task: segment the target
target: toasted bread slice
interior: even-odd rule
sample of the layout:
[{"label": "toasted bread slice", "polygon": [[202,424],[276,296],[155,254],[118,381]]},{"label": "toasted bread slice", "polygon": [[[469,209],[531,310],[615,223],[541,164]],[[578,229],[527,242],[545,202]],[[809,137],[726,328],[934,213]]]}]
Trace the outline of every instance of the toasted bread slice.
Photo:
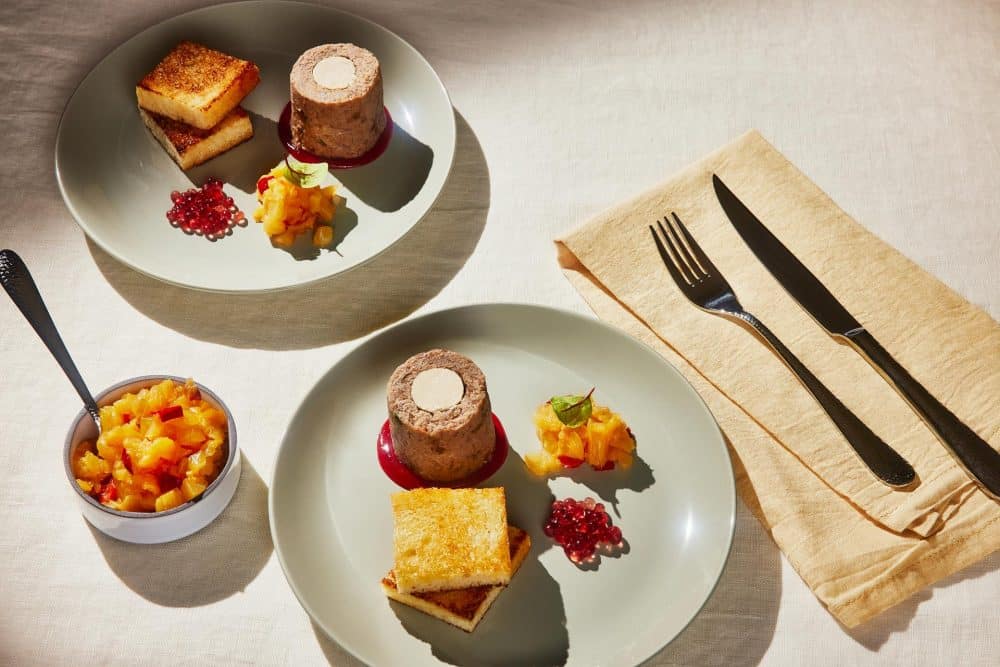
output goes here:
[{"label": "toasted bread slice", "polygon": [[184,171],[212,158],[247,140],[253,136],[253,129],[248,113],[238,106],[216,126],[209,130],[204,130],[140,109],[143,121],[156,139]]},{"label": "toasted bread slice", "polygon": [[213,128],[253,90],[260,80],[259,69],[254,63],[236,58],[195,43],[185,41],[178,44],[135,88],[139,107],[156,114],[205,130]]},{"label": "toasted bread slice", "polygon": [[511,569],[504,488],[469,489],[426,488],[393,493],[395,576],[397,589],[403,594],[509,583]]},{"label": "toasted bread slice", "polygon": [[[506,587],[501,585],[479,586],[455,590],[405,594],[399,592],[396,586],[394,571],[390,571],[381,581],[381,585],[386,595],[391,599],[414,608],[469,632],[473,631],[496,599]],[[514,526],[508,526],[508,538],[512,570],[515,575],[531,549],[531,540],[526,532]]]}]

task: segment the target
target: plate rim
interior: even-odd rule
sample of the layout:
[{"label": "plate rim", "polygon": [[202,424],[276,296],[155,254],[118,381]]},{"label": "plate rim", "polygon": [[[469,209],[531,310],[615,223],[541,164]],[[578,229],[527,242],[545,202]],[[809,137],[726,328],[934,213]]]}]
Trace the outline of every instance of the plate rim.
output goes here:
[{"label": "plate rim", "polygon": [[[88,239],[122,265],[164,284],[204,293],[235,295],[269,294],[313,285],[340,276],[367,265],[404,240],[426,217],[435,206],[451,177],[456,155],[457,137],[456,111],[447,89],[436,70],[419,50],[394,31],[366,17],[335,7],[294,0],[237,0],[195,8],[175,14],[143,28],[115,46],[98,60],[75,86],[63,105],[58,122],[53,151],[54,172],[58,189],[64,205],[77,225]],[[124,46],[166,22],[195,14],[232,7],[239,5],[297,5],[347,16],[384,31],[399,41],[427,66],[449,106],[450,153],[440,186],[426,207],[403,233],[376,252],[354,265],[317,277],[267,287],[243,289],[218,288],[181,282],[148,271],[138,266],[110,248],[108,244],[94,233],[73,205],[66,191],[60,167],[60,154],[67,111],[81,89],[91,78],[96,70]]]},{"label": "plate rim", "polygon": [[731,557],[734,541],[738,496],[732,458],[725,436],[715,417],[702,397],[680,371],[649,345],[597,317],[558,307],[534,303],[500,301],[458,305],[437,309],[411,317],[374,332],[358,342],[324,370],[301,398],[286,426],[272,461],[272,470],[269,478],[268,509],[268,522],[273,549],[287,584],[315,627],[319,628],[326,637],[357,660],[366,661],[317,617],[291,579],[276,532],[275,513],[275,483],[278,469],[277,462],[288,442],[291,428],[301,415],[304,407],[330,372],[364,345],[401,327],[423,320],[455,313],[502,308],[532,310],[543,313],[552,312],[580,320],[603,329],[623,338],[654,358],[680,381],[712,424],[720,447],[729,465],[725,466],[728,483],[724,486],[731,493],[726,550],[717,571],[713,573],[714,581],[701,602],[683,625],[652,652],[635,664],[642,664],[660,653],[685,631],[700,614],[716,591]]}]

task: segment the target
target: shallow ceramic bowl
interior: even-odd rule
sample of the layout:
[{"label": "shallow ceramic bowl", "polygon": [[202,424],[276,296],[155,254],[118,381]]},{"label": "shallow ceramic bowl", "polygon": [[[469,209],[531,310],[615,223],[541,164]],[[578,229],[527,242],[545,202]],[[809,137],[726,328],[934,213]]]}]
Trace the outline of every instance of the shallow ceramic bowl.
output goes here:
[{"label": "shallow ceramic bowl", "polygon": [[[64,450],[64,468],[85,519],[97,529],[113,538],[132,543],[148,544],[168,542],[193,534],[210,523],[222,512],[232,499],[240,479],[240,460],[235,423],[231,412],[216,394],[198,383],[204,399],[222,411],[227,416],[227,454],[225,463],[220,473],[200,496],[173,509],[162,512],[129,512],[110,509],[85,493],[77,484],[71,468],[70,457],[79,442],[97,437],[97,427],[86,410],[81,410],[73,421],[66,438]],[[112,386],[95,396],[98,406],[110,404],[125,394],[149,387],[168,378],[183,384],[186,378],[166,375],[134,377]]]}]

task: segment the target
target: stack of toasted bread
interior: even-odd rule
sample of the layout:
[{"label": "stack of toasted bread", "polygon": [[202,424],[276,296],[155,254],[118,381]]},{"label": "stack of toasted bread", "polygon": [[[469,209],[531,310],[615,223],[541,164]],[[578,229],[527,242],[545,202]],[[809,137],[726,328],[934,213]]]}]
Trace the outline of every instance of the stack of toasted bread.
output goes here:
[{"label": "stack of toasted bread", "polygon": [[143,121],[155,137],[181,168],[187,170],[224,152],[253,136],[253,128],[248,113],[238,105],[256,86],[260,80],[259,69],[254,63],[236,58],[192,42],[185,41],[178,44],[136,87],[137,100]]},{"label": "stack of toasted bread", "polygon": [[427,488],[395,493],[393,497],[395,567],[382,579],[381,586],[388,597],[445,621],[471,633],[523,562],[530,549],[530,538],[523,530],[507,524],[504,488],[468,489]]}]

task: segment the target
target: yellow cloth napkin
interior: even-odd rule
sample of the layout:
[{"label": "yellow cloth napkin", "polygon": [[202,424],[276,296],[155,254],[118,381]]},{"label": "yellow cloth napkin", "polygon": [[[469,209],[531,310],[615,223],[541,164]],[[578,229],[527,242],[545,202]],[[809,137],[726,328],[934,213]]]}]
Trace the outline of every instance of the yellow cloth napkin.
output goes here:
[{"label": "yellow cloth napkin", "polygon": [[[714,197],[710,174],[718,175],[919,381],[996,448],[1000,443],[997,398],[1000,394],[1000,325],[856,223],[757,133],[751,132],[654,188],[599,215],[557,242],[565,274],[600,316],[651,345],[685,374],[709,405],[727,437],[736,464],[741,496],[758,516],[803,579],[841,622],[853,627],[924,587],[1000,549],[1000,506],[976,489],[914,412],[855,351],[834,341],[787,295],[742,242]],[[647,225],[675,210],[749,310],[763,320],[841,400],[914,465],[922,483],[913,491],[896,491],[878,482],[860,462],[821,409],[775,355],[744,328],[694,308],[673,284],[653,245]]]}]

